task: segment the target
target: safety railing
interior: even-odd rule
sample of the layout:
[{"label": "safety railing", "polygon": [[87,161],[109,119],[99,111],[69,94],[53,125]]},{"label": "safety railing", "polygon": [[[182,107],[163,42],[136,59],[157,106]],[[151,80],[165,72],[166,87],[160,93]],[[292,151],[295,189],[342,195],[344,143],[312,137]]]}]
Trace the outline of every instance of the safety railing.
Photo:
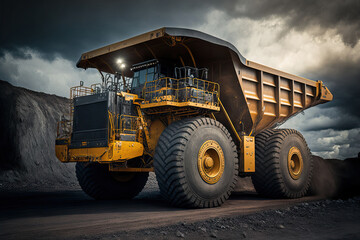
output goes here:
[{"label": "safety railing", "polygon": [[[101,91],[101,84],[97,83],[98,84],[93,84],[89,87],[84,86],[80,85],[81,86],[75,86],[70,88],[70,108],[69,115],[70,119],[68,124],[71,132],[72,126],[73,115],[74,109],[74,98],[91,95],[97,93],[99,92],[97,91]],[[57,123],[60,124],[60,123],[61,122]]]},{"label": "safety railing", "polygon": [[[70,88],[70,99],[73,99],[77,97],[85,96],[94,94],[98,93],[103,92],[101,83],[95,83],[97,84],[93,84],[89,87],[83,86],[75,86]],[[113,89],[108,89],[111,90]]]},{"label": "safety railing", "polygon": [[80,86],[77,86],[70,88],[70,99],[73,99],[77,97],[90,95],[94,92],[93,91],[91,87]]},{"label": "safety railing", "polygon": [[[65,137],[70,138],[72,129],[73,118],[74,108],[74,98],[91,95],[100,93],[108,91],[113,91],[116,87],[113,82],[108,82],[106,87],[105,89],[101,83],[92,84],[90,87],[83,86],[83,85],[71,87],[70,90],[69,112],[69,120],[60,120],[57,124],[57,138]],[[118,129],[117,132],[119,132]]]},{"label": "safety railing", "polygon": [[116,140],[134,141],[138,141],[137,136],[138,138],[139,125],[140,127],[139,117],[135,116],[127,115],[112,114],[114,113],[109,112],[109,142]]},{"label": "safety railing", "polygon": [[100,83],[95,83],[97,84],[92,84],[90,88],[91,88],[91,94],[95,94],[103,92],[102,91],[102,84]]},{"label": "safety railing", "polygon": [[74,110],[74,98],[80,97],[83,96],[91,95],[93,93],[93,89],[90,87],[80,86],[70,87],[70,109],[69,113],[70,119],[70,129],[72,129],[72,125]]},{"label": "safety railing", "polygon": [[162,78],[146,83],[143,91],[143,95],[145,99],[145,103],[157,103],[165,101],[176,102],[190,102],[209,105],[218,107],[219,105],[218,98],[219,100],[219,84],[205,80],[194,78],[187,78],[177,79],[171,78],[165,77],[167,78]]}]

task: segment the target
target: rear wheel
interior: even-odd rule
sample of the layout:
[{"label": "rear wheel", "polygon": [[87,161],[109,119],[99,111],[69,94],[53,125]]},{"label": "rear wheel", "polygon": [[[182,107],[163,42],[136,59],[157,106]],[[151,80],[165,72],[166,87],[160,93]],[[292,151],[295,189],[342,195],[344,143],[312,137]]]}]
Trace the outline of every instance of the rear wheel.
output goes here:
[{"label": "rear wheel", "polygon": [[291,129],[275,129],[262,132],[256,136],[256,146],[255,150],[256,158],[256,170],[252,177],[253,182],[257,192],[268,197],[283,198],[297,198],[305,196],[309,188],[311,182],[313,163],[310,151],[303,136],[298,131]]},{"label": "rear wheel", "polygon": [[235,186],[237,180],[238,166],[237,149],[228,131],[221,123],[209,118],[193,118],[179,121],[172,124],[164,130],[160,137],[155,151],[154,162],[155,172],[162,196],[169,200],[171,204],[176,206],[201,208],[206,207],[215,207],[221,205],[228,198]]},{"label": "rear wheel", "polygon": [[108,169],[108,165],[104,164],[94,163],[86,163],[78,162],[76,165],[76,175],[79,183],[84,192],[91,197],[98,200],[107,199],[130,199],[134,197],[142,190],[146,183],[149,175],[147,172],[142,173],[128,172],[110,172]]}]

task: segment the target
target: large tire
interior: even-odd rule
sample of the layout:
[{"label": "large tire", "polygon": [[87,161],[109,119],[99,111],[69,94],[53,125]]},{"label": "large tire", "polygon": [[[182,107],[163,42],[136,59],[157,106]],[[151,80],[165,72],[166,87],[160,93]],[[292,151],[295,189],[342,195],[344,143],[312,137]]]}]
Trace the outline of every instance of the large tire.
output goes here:
[{"label": "large tire", "polygon": [[91,197],[97,200],[122,199],[130,199],[134,197],[142,190],[146,183],[148,178],[149,173],[145,172],[143,173],[121,172],[110,172],[108,169],[108,165],[104,164],[94,163],[86,163],[78,162],[76,165],[76,175],[79,183],[84,192]]},{"label": "large tire", "polygon": [[304,138],[298,131],[291,129],[271,129],[260,133],[256,136],[255,155],[256,159],[255,164],[255,172],[252,176],[252,180],[256,190],[260,194],[268,197],[277,198],[299,198],[305,196],[310,186],[311,182],[313,166],[313,162],[310,151]]},{"label": "large tire", "polygon": [[[200,117],[183,120],[173,123],[164,130],[160,137],[155,151],[154,160],[154,165],[156,176],[162,196],[168,200],[173,206],[194,208],[217,207],[224,203],[230,195],[236,184],[238,172],[238,159],[236,147],[228,131],[221,123],[209,118],[198,118]],[[206,158],[208,153],[213,157],[213,167],[205,169],[208,171],[215,173],[208,178],[204,171],[200,171],[205,166]],[[215,152],[213,146],[216,146],[219,151],[215,155],[211,155]],[[205,156],[200,158],[200,155]]]}]

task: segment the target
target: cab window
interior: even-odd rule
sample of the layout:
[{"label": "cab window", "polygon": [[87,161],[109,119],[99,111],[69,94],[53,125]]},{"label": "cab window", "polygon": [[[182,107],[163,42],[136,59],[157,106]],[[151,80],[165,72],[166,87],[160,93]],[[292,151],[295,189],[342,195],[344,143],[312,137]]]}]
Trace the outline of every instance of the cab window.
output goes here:
[{"label": "cab window", "polygon": [[154,80],[154,67],[150,67],[152,68],[148,68],[147,71],[147,77],[146,81],[149,82]]},{"label": "cab window", "polygon": [[151,67],[134,72],[134,75],[132,85],[132,89],[134,90],[138,88],[142,88],[146,82],[150,82],[155,80],[157,76],[156,71],[156,66],[152,66],[154,67]]},{"label": "cab window", "polygon": [[139,72],[135,72],[134,75],[132,83],[132,87],[133,89],[138,87],[139,85]]}]

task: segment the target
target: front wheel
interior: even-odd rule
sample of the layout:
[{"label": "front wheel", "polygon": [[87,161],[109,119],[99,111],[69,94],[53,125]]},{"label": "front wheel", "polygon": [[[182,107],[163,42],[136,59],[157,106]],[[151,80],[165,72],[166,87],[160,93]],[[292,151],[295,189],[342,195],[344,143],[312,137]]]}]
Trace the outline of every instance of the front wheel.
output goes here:
[{"label": "front wheel", "polygon": [[132,172],[109,172],[107,164],[92,163],[88,163],[78,162],[76,165],[76,175],[79,183],[84,192],[91,197],[98,200],[109,199],[130,199],[136,196],[144,187],[147,181],[149,173],[145,172],[138,173]]},{"label": "front wheel", "polygon": [[164,130],[160,137],[155,151],[154,162],[155,172],[162,196],[169,200],[172,205],[183,207],[199,208],[220,206],[228,198],[235,186],[237,180],[238,166],[237,149],[228,131],[221,123],[209,118],[193,118],[179,121],[172,124]]}]

